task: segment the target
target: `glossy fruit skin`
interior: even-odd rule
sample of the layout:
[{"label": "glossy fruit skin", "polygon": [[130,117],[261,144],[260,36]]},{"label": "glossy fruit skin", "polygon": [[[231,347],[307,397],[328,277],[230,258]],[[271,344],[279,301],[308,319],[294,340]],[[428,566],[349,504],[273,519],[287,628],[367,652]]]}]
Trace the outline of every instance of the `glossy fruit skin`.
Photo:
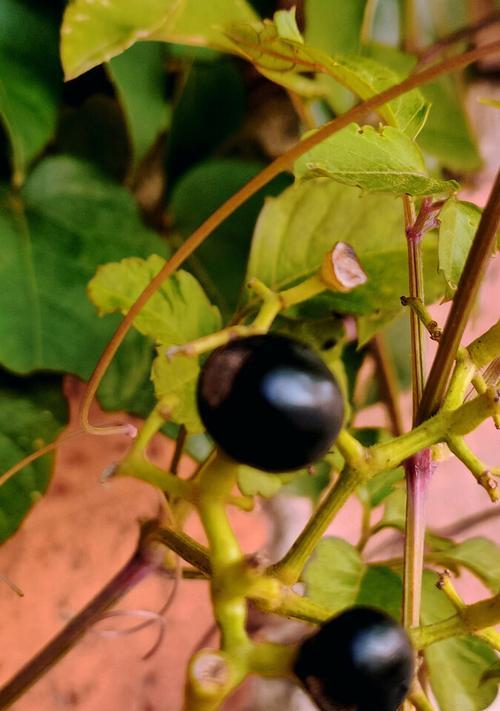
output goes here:
[{"label": "glossy fruit skin", "polygon": [[397,622],[383,612],[367,607],[352,607],[324,623],[317,632],[301,644],[293,670],[321,711],[396,711],[410,689],[414,670],[414,654],[407,634]]},{"label": "glossy fruit skin", "polygon": [[198,383],[197,396],[199,414],[208,432],[223,452],[238,462],[269,472],[279,472],[296,470],[306,467],[326,454],[335,440],[342,425],[344,410],[342,396],[334,376],[316,353],[303,343],[282,335],[266,334],[253,336],[233,341],[213,351],[203,366]]}]

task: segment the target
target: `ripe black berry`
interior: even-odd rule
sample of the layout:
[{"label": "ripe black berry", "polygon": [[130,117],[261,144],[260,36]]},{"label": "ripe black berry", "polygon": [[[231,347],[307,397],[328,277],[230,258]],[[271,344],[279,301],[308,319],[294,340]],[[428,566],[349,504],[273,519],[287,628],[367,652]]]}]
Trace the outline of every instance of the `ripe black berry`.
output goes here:
[{"label": "ripe black berry", "polygon": [[222,450],[236,461],[270,472],[290,471],[305,467],[325,455],[335,440],[342,424],[344,410],[341,392],[331,372],[319,357],[306,345],[287,337],[274,334],[247,337],[231,342],[215,350],[204,364],[198,383],[197,399],[200,416],[208,432]]},{"label": "ripe black berry", "polygon": [[366,607],[355,607],[347,610],[323,624],[317,632],[301,644],[294,668],[295,673],[322,711],[396,711],[410,689],[413,674],[414,656],[409,639],[403,628],[385,613]]}]

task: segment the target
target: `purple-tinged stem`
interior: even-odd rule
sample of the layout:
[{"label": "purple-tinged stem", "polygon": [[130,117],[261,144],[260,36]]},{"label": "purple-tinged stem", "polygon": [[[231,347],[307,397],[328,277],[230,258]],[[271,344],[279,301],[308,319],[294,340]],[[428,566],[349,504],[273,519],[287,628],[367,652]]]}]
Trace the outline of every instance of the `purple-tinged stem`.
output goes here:
[{"label": "purple-tinged stem", "polygon": [[407,524],[405,540],[404,573],[403,624],[408,628],[418,626],[419,622],[421,595],[421,583],[422,579],[426,523],[426,511],[428,487],[431,478],[432,470],[431,453],[430,449],[425,449],[412,457],[405,462],[405,466],[407,489],[407,501],[406,518]]},{"label": "purple-tinged stem", "polygon": [[[425,542],[427,488],[431,475],[431,454],[429,448],[410,458],[405,464],[407,491],[403,600],[403,624],[408,628],[419,625],[424,546]],[[424,303],[424,288],[421,243],[424,234],[438,225],[438,215],[443,203],[439,202],[433,203],[431,198],[424,198],[419,213],[415,218],[413,203],[409,197],[405,197],[403,201],[405,213],[406,233],[408,252],[409,286],[410,296],[418,298]],[[415,423],[425,384],[425,335],[424,326],[413,310],[410,314],[412,369],[413,421]]]}]

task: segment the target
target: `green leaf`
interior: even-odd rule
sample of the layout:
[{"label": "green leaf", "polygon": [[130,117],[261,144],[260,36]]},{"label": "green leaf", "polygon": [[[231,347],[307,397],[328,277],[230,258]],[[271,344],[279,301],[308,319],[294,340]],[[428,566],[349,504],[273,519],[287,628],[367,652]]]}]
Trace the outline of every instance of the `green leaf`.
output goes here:
[{"label": "green leaf", "polygon": [[[195,278],[187,272],[180,270],[165,281],[160,288],[151,298],[134,320],[134,326],[139,332],[164,346],[180,345],[220,329],[221,321],[219,311],[210,304],[203,290]],[[152,255],[146,259],[131,258],[101,266],[88,286],[89,297],[98,309],[100,315],[118,312],[125,315],[137,298],[147,285],[158,273],[165,264],[165,260],[157,255]]]},{"label": "green leaf", "polygon": [[[400,82],[400,77],[390,69],[369,58],[352,55],[336,55],[332,57],[325,52],[302,43],[281,37],[274,22],[267,21],[227,26],[226,35],[231,44],[233,51],[252,62],[263,75],[275,82],[305,95],[312,95],[314,88],[321,93],[328,91],[328,86],[321,88],[321,79],[314,82],[311,88],[310,72],[322,74],[334,79],[364,100]],[[382,106],[378,111],[390,125],[398,128],[413,138],[417,135],[425,122],[429,108],[418,90],[413,90]]]},{"label": "green leaf", "polygon": [[[56,438],[67,420],[67,410],[61,390],[61,379],[51,376],[38,377],[34,379],[13,378],[3,373],[0,376],[0,473],[4,472],[25,457]],[[46,491],[52,470],[54,455],[48,454],[34,461],[13,476],[0,486],[0,542],[4,541],[15,532],[30,509]]]},{"label": "green leaf", "polygon": [[401,618],[401,611],[403,588],[401,577],[395,572],[384,566],[375,565],[368,566],[362,581],[355,603],[357,605],[365,605],[377,608],[383,610],[399,621]]},{"label": "green leaf", "polygon": [[307,596],[317,603],[325,607],[334,614],[353,605],[369,605],[383,610],[399,619],[402,599],[402,582],[398,575],[384,566],[369,566],[365,564],[356,548],[340,538],[327,537],[321,540],[306,567],[302,577],[306,585]]},{"label": "green leaf", "polygon": [[88,165],[66,157],[49,158],[38,165],[19,194],[0,193],[0,233],[2,241],[0,311],[0,362],[9,369],[22,373],[40,369],[66,371],[87,379],[117,323],[115,319],[104,322],[95,318],[95,311],[86,298],[86,285],[100,263],[117,260],[132,254],[145,255],[153,251],[166,252],[162,241],[142,225],[135,203],[126,190],[110,182]]},{"label": "green leaf", "polygon": [[470,122],[465,110],[459,80],[453,77],[443,77],[437,81],[429,83],[421,91],[432,106],[428,120],[419,137],[419,143],[424,150],[439,159],[441,165],[453,171],[465,171],[470,172],[478,170],[482,166],[482,161],[474,134],[471,128]]},{"label": "green leaf", "polygon": [[260,496],[266,498],[270,498],[276,494],[282,487],[282,482],[279,476],[260,471],[246,466],[238,466],[238,486],[242,494],[250,496]]},{"label": "green leaf", "polygon": [[146,38],[165,23],[172,23],[179,13],[181,5],[177,0],[144,0],[138,4],[135,0],[111,0],[90,3],[85,0],[73,0],[65,10],[61,32],[61,57],[66,79],[72,79],[119,54],[139,40]]},{"label": "green leaf", "polygon": [[107,176],[119,182],[125,181],[131,158],[131,148],[124,117],[119,105],[113,98],[99,94],[95,94],[89,97],[78,109],[66,109],[61,118],[57,138],[57,152],[69,155],[92,164]]},{"label": "green leaf", "polygon": [[23,181],[28,165],[44,147],[55,133],[58,103],[62,85],[62,77],[58,57],[58,19],[55,13],[18,0],[2,0],[0,11],[0,120],[4,123],[11,144],[15,183],[19,184]]},{"label": "green leaf", "polygon": [[179,6],[179,10],[173,21],[166,23],[150,38],[183,44],[203,45],[222,49],[226,48],[228,43],[221,28],[227,23],[251,22],[257,19],[255,12],[245,0],[210,0],[210,2],[201,2],[197,0],[186,0]]},{"label": "green leaf", "polygon": [[136,167],[157,139],[160,133],[167,129],[171,115],[171,108],[166,98],[165,48],[161,43],[137,43],[122,54],[109,61],[109,72],[117,90],[126,117],[131,143],[133,147],[134,161]]},{"label": "green leaf", "polygon": [[[258,277],[272,289],[281,290],[307,278],[319,268],[325,252],[331,249],[333,241],[344,241],[352,246],[368,276],[367,283],[347,294],[329,293],[317,298],[316,303],[323,305],[325,314],[332,311],[355,314],[363,327],[358,333],[361,346],[383,325],[401,313],[400,296],[407,292],[408,286],[406,245],[401,204],[391,196],[366,194],[362,196],[358,189],[323,178],[315,178],[290,187],[277,198],[267,200],[257,222],[251,249],[247,278]],[[423,242],[424,272],[427,276],[426,293],[429,304],[441,296],[443,289],[443,279],[437,272],[437,248],[435,236],[430,233]]]},{"label": "green leaf", "polygon": [[199,163],[212,153],[240,129],[245,115],[245,90],[241,75],[232,58],[224,58],[215,62],[197,62],[190,67],[179,99],[174,108],[171,128],[168,141],[166,162],[168,179],[171,185],[193,165]]},{"label": "green leaf", "polygon": [[[459,543],[454,543],[448,544],[442,549],[443,559],[448,565],[455,564],[463,566],[469,570],[481,580],[492,592],[497,593],[500,589],[500,546],[488,538],[482,537],[475,537]],[[439,548],[434,541],[433,550],[439,550]]]},{"label": "green leaf", "polygon": [[327,177],[346,184],[356,186],[367,192],[384,192],[400,196],[404,195],[421,196],[456,192],[460,186],[454,181],[446,181],[427,177],[423,158],[416,144],[407,136],[397,129],[387,126],[378,130],[369,125],[361,127],[353,123],[344,129],[334,134],[301,156],[295,163],[294,170],[296,178]]},{"label": "green leaf", "polygon": [[366,566],[359,553],[352,545],[340,538],[329,537],[321,540],[303,573],[302,579],[305,583],[307,596],[317,603],[331,610],[333,614],[355,603],[364,576],[366,572]]},{"label": "green leaf", "polygon": [[[431,108],[426,122],[419,136],[419,143],[424,151],[437,158],[442,166],[456,172],[476,170],[481,167],[482,162],[477,145],[464,104],[460,79],[453,76],[448,76],[422,86],[420,91]],[[414,69],[417,60],[414,56],[381,44],[371,43],[363,48],[364,53],[395,71],[402,76],[406,76]]]},{"label": "green leaf", "polygon": [[179,356],[172,360],[167,359],[161,348],[158,355],[153,364],[152,375],[156,398],[163,403],[164,408],[170,412],[169,419],[178,424],[184,424],[189,434],[196,434],[204,431],[204,427],[199,418],[196,402],[196,386],[200,367],[197,359]]},{"label": "green leaf", "polygon": [[[485,673],[496,661],[496,654],[487,644],[474,637],[462,637],[447,640],[433,644],[425,650],[425,658],[428,668],[432,689],[442,711],[481,711],[489,706],[497,696],[497,684],[493,681],[481,683]],[[436,588],[437,576],[428,571],[424,574],[423,595],[423,605],[421,617],[423,624],[431,624],[451,616],[455,613],[454,607],[444,594]]]},{"label": "green leaf", "polygon": [[474,204],[458,200],[452,196],[445,204],[440,212],[439,243],[439,268],[445,278],[447,285],[445,296],[446,301],[452,299],[455,292],[481,216],[481,210]]},{"label": "green leaf", "polygon": [[[254,226],[259,212],[262,207],[265,195],[277,194],[289,184],[288,177],[283,175],[276,179],[249,200],[224,222],[198,250],[188,264],[192,271],[228,318],[234,313],[240,299]],[[176,184],[169,206],[173,216],[173,228],[178,230],[182,238],[186,238],[227,199],[264,168],[264,163],[234,159],[215,159],[200,164],[189,171]]]}]

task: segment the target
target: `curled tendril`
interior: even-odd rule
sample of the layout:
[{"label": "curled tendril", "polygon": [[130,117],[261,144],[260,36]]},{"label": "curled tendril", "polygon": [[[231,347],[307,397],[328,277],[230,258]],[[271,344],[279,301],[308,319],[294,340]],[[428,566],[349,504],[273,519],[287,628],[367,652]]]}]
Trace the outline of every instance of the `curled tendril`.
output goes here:
[{"label": "curled tendril", "polygon": [[[103,613],[95,620],[95,624],[107,619],[118,617],[142,618],[141,622],[125,630],[115,629],[93,630],[101,637],[114,639],[137,633],[154,624],[159,625],[158,637],[150,649],[142,657],[143,661],[151,658],[159,648],[163,640],[166,627],[166,617],[167,613],[176,599],[182,577],[181,560],[179,556],[175,555],[175,568],[164,572],[173,580],[173,585],[164,603],[158,612],[146,609],[126,610],[112,610]],[[167,500],[161,495],[160,500],[161,510],[165,512],[171,524],[175,526],[175,518]]]}]

